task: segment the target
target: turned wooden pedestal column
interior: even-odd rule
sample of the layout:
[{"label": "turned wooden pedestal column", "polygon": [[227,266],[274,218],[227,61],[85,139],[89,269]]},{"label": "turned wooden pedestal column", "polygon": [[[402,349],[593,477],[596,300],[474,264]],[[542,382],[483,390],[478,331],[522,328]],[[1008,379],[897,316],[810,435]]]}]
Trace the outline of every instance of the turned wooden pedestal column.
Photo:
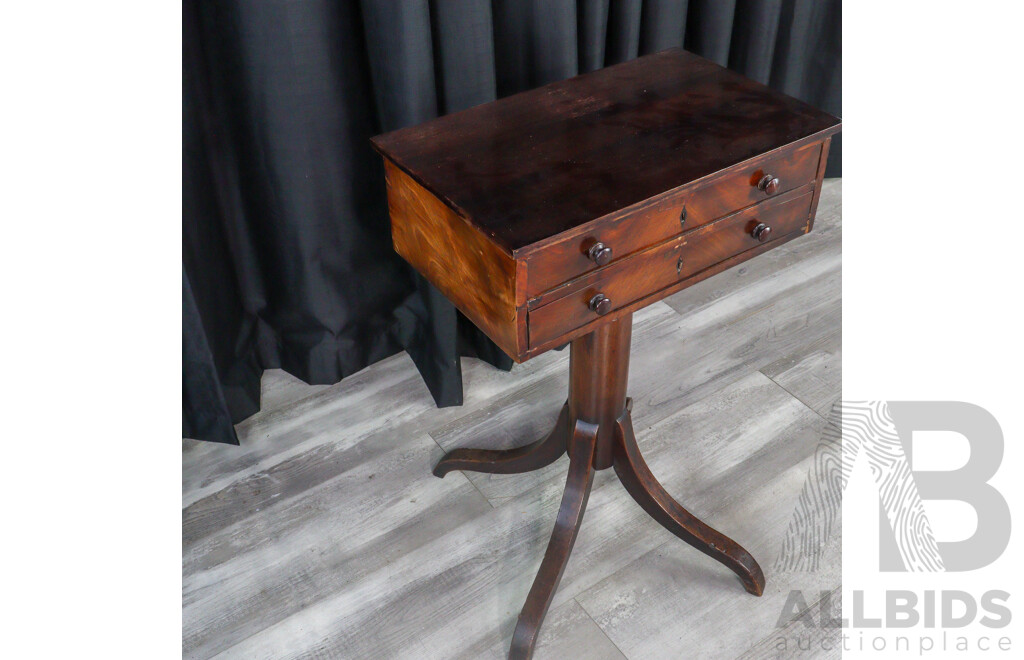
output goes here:
[{"label": "turned wooden pedestal column", "polygon": [[697,519],[672,498],[650,472],[638,448],[631,424],[631,400],[626,397],[630,348],[632,315],[625,315],[571,342],[569,398],[551,433],[546,438],[520,448],[502,451],[455,448],[436,465],[434,475],[442,477],[453,469],[493,473],[520,473],[542,468],[568,452],[570,461],[565,489],[549,545],[518,620],[508,658],[522,659],[531,657],[540,628],[575,543],[596,470],[613,467],[626,489],[643,509],[678,537],[735,571],[747,591],[760,597],[764,587],[764,575],[754,558],[737,543]]}]

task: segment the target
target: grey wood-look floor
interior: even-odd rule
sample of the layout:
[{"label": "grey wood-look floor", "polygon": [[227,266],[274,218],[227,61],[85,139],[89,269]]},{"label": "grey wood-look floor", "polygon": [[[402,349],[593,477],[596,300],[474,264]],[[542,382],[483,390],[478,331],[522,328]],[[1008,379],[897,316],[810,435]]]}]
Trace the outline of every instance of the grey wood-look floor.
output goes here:
[{"label": "grey wood-look floor", "polygon": [[[279,371],[268,372],[263,379],[263,411],[238,426],[241,448],[183,440],[183,651],[186,658],[502,658],[551,533],[567,467],[566,457],[538,473],[501,476],[454,473],[442,480],[431,476],[432,464],[453,446],[512,447],[547,433],[567,395],[568,351],[550,352],[504,373],[475,360],[464,360],[465,405],[438,410],[407,354],[396,355],[332,386],[308,386]],[[705,658],[838,657],[837,634],[806,625],[824,594],[840,589],[840,539],[830,539],[819,571],[789,574],[772,569],[831,407],[840,396],[841,180],[826,181],[814,232],[636,313],[629,386],[638,441],[653,473],[684,506],[749,549],[766,571],[767,587],[762,599],[748,595],[731,572],[665,531],[633,502],[610,470],[598,473],[578,541],[541,633],[536,658]],[[791,589],[804,592],[809,611],[782,613]]]}]

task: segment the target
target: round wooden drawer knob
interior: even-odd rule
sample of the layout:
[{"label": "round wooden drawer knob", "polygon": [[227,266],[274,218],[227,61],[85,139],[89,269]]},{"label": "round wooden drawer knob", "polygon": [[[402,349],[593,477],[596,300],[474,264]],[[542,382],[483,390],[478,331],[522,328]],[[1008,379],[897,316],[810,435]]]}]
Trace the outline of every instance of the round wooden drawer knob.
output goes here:
[{"label": "round wooden drawer knob", "polygon": [[611,300],[606,296],[604,294],[598,293],[590,299],[589,304],[588,302],[589,309],[599,315],[603,315],[610,311],[612,304]]},{"label": "round wooden drawer knob", "polygon": [[758,183],[757,187],[768,195],[772,195],[778,191],[780,184],[779,179],[770,174],[765,174]]},{"label": "round wooden drawer knob", "polygon": [[764,223],[758,223],[751,233],[752,237],[763,243],[767,241],[770,237],[771,231],[771,227]]},{"label": "round wooden drawer knob", "polygon": [[599,266],[602,266],[610,262],[612,258],[612,249],[601,242],[597,242],[587,252],[589,258]]}]

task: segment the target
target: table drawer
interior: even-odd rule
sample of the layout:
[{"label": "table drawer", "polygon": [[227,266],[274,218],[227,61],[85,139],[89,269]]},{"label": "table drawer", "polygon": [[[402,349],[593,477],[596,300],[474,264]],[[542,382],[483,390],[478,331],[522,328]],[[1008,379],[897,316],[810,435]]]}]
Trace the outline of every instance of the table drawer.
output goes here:
[{"label": "table drawer", "polygon": [[[822,143],[817,143],[741,163],[712,179],[629,208],[597,221],[589,230],[543,247],[528,258],[527,277],[527,298],[532,298],[562,283],[666,240],[686,230],[699,227],[743,208],[808,184],[815,179]],[[589,250],[598,243],[611,250],[609,259],[595,261]],[[769,194],[757,186],[766,175],[777,182]]]},{"label": "table drawer", "polygon": [[577,328],[598,319],[599,315],[592,307],[592,301],[605,297],[605,314],[669,288],[707,268],[761,245],[752,233],[761,224],[770,228],[767,242],[807,229],[813,190],[809,187],[777,199],[767,201],[685,233],[647,250],[616,262],[565,286],[556,298],[529,311],[529,343],[532,348],[568,334]]}]

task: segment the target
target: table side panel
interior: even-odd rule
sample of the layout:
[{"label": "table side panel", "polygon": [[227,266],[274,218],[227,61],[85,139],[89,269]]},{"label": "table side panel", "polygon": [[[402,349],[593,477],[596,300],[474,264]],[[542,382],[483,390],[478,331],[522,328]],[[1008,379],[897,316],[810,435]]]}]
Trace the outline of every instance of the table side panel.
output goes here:
[{"label": "table side panel", "polygon": [[391,221],[393,242],[395,251],[436,287],[479,328],[513,359],[519,361],[525,350],[525,331],[520,333],[517,324],[525,325],[525,312],[518,315],[516,305],[516,262],[454,211],[390,161],[385,159],[388,204]]}]

